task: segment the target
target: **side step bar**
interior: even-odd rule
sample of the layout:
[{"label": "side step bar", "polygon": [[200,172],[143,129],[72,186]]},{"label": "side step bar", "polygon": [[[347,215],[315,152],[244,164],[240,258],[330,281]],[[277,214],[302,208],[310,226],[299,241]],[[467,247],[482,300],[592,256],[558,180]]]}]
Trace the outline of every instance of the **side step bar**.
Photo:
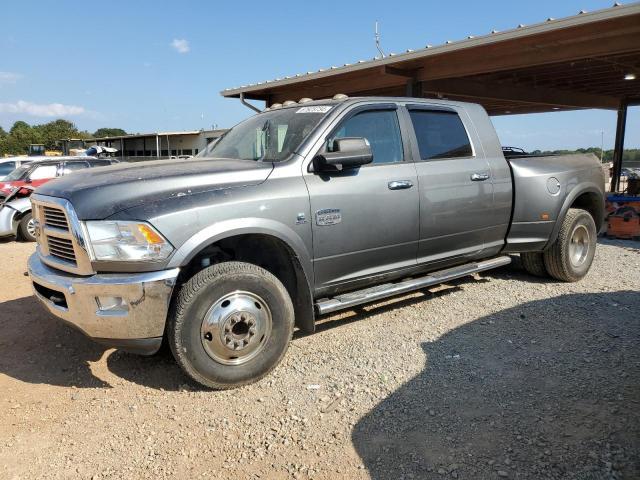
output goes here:
[{"label": "side step bar", "polygon": [[391,296],[402,294],[480,272],[510,264],[512,259],[508,256],[502,256],[488,260],[467,264],[429,273],[428,275],[417,278],[413,278],[394,283],[390,283],[339,295],[332,298],[318,300],[315,304],[317,314],[321,315],[382,299]]}]

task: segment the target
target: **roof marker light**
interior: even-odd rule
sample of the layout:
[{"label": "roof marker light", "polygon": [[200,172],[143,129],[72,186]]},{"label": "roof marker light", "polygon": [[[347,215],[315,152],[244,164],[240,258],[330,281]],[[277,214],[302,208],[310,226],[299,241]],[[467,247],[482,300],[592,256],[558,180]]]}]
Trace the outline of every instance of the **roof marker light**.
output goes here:
[{"label": "roof marker light", "polygon": [[334,100],[344,100],[348,98],[348,96],[344,94],[340,93],[338,93],[331,98]]},{"label": "roof marker light", "polygon": [[307,97],[303,97],[305,98],[301,98],[298,102],[300,104],[307,103],[312,101],[312,99]]},{"label": "roof marker light", "polygon": [[635,73],[628,73],[624,75],[624,80],[635,80],[637,78]]},{"label": "roof marker light", "polygon": [[291,106],[296,104],[298,103],[292,100],[287,100],[282,104],[284,108],[285,107]]}]

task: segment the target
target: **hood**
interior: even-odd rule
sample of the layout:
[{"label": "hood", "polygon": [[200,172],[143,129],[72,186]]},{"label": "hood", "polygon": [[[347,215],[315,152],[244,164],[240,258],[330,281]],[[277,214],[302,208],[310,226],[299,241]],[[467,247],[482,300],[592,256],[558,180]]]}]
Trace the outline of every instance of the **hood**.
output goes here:
[{"label": "hood", "polygon": [[220,189],[260,184],[266,180],[273,168],[273,164],[246,160],[206,159],[197,158],[192,160],[162,160],[124,164],[80,171],[52,181],[37,189],[37,194],[63,198],[71,201],[80,220],[103,219],[115,213],[148,202]]}]

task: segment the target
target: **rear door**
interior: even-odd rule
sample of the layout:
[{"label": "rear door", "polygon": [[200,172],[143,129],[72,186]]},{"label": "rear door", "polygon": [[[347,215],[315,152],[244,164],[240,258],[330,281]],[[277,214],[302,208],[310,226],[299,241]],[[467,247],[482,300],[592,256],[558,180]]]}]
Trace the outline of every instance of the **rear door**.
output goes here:
[{"label": "rear door", "polygon": [[414,153],[419,183],[420,205],[420,239],[418,253],[418,263],[435,264],[445,264],[457,259],[475,256],[483,250],[486,233],[492,226],[492,216],[488,215],[493,205],[493,191],[490,167],[484,156],[480,142],[470,125],[470,121],[463,110],[436,105],[407,105],[408,113],[415,134]]},{"label": "rear door", "polygon": [[351,137],[363,137],[369,141],[373,154],[373,163],[351,170],[331,174],[306,172],[304,176],[310,196],[312,222],[315,281],[318,288],[337,286],[383,273],[415,265],[418,239],[418,183],[416,171],[407,142],[403,141],[396,104],[379,104],[355,108],[348,113],[325,139],[324,149],[336,138]]}]

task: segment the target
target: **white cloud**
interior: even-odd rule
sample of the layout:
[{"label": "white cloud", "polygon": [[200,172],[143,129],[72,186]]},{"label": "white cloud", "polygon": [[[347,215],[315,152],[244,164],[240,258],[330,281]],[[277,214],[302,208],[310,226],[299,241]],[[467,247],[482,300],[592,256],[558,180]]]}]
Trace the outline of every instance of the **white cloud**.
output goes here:
[{"label": "white cloud", "polygon": [[17,73],[0,71],[0,86],[5,85],[11,84],[15,84],[18,80],[22,78],[22,75]]},{"label": "white cloud", "polygon": [[171,43],[171,45],[177,52],[181,54],[185,54],[189,52],[190,51],[190,47],[189,42],[185,39],[174,39]]},{"label": "white cloud", "polygon": [[58,103],[44,104],[38,104],[20,100],[14,103],[0,103],[0,113],[10,113],[14,114],[18,113],[22,113],[33,116],[40,117],[55,117],[71,115],[79,115],[85,113],[85,109],[80,106],[70,105],[66,105]]}]

